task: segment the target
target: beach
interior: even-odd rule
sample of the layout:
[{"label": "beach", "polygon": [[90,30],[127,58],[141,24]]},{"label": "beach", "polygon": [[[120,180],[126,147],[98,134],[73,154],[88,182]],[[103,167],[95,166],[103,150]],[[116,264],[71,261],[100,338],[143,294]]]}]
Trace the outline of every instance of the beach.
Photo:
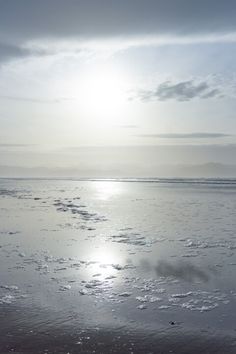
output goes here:
[{"label": "beach", "polygon": [[235,279],[236,251],[236,180],[228,180],[160,180],[156,179],[102,180],[0,179],[0,353],[200,353],[236,353],[235,327],[236,290]]}]

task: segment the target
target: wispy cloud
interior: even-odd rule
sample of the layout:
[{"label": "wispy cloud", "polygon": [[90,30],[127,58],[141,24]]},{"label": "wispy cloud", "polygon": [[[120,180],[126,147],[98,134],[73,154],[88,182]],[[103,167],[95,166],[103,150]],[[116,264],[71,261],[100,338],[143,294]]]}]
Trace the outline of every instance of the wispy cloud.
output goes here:
[{"label": "wispy cloud", "polygon": [[14,143],[0,143],[0,149],[1,153],[5,153],[7,152],[11,153],[17,151],[18,153],[21,152],[32,151],[39,147],[39,145],[37,144],[32,144]]},{"label": "wispy cloud", "polygon": [[116,128],[127,129],[137,129],[138,127],[138,125],[127,125],[123,124],[125,125],[117,125],[113,126]]},{"label": "wispy cloud", "polygon": [[2,143],[1,142],[0,147],[24,147],[37,146],[34,144],[16,144],[12,143],[14,144],[10,143]]},{"label": "wispy cloud", "polygon": [[145,101],[155,100],[164,101],[172,99],[179,101],[189,101],[196,98],[203,99],[212,98],[221,96],[221,91],[217,88],[212,88],[207,81],[202,81],[198,83],[193,80],[185,81],[174,83],[166,81],[158,85],[156,89],[152,90],[143,90],[138,93],[137,96],[138,99]]},{"label": "wispy cloud", "polygon": [[136,135],[137,137],[154,138],[174,139],[206,139],[204,138],[210,139],[221,138],[233,136],[231,134],[217,133],[210,133],[198,132],[196,133],[176,133],[156,134],[144,134]]},{"label": "wispy cloud", "polygon": [[73,98],[57,98],[53,99],[39,98],[28,97],[12,96],[0,95],[0,100],[5,100],[16,101],[32,103],[52,104],[56,104],[61,102],[64,101],[73,100]]}]

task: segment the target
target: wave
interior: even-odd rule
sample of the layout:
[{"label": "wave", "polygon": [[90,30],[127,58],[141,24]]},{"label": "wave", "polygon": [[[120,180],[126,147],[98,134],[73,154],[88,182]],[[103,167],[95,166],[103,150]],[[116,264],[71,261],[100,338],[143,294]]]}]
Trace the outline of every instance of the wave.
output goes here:
[{"label": "wave", "polygon": [[72,177],[58,178],[52,177],[42,178],[38,177],[34,178],[28,178],[20,177],[12,178],[0,177],[0,180],[61,180],[76,181],[107,182],[124,182],[147,183],[159,183],[168,184],[166,183],[173,184],[199,184],[204,185],[202,184],[213,185],[236,185],[236,178],[169,178],[147,177],[143,178],[131,177],[125,178],[127,177],[113,178],[93,178],[89,177],[81,178],[70,178]]},{"label": "wave", "polygon": [[72,180],[89,181],[122,182],[134,182],[139,183],[137,182],[146,183],[168,183],[173,184],[171,183],[178,184],[207,184],[232,185],[236,185],[236,178],[226,178],[228,179],[222,178],[150,178],[146,177],[148,178],[89,178],[69,179]]}]

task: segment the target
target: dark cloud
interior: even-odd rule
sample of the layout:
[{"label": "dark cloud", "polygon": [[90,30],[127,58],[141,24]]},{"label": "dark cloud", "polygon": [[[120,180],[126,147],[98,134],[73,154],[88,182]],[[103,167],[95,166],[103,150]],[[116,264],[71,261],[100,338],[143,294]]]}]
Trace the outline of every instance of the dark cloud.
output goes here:
[{"label": "dark cloud", "polygon": [[221,95],[219,90],[217,89],[213,89],[208,92],[202,95],[201,98],[208,98],[217,97],[215,96],[219,97],[223,97],[223,95]]},{"label": "dark cloud", "polygon": [[[191,1],[187,0],[150,0],[146,2],[142,0],[72,0],[68,1],[62,0],[8,0],[0,0],[0,63],[8,60],[31,55],[42,55],[55,53],[52,44],[65,43],[68,39],[76,43],[74,50],[79,50],[77,41],[108,39],[113,38],[120,42],[127,41],[136,45],[140,43],[138,39],[142,38],[142,44],[148,44],[147,37],[159,39],[163,43],[179,39],[189,42],[193,40],[200,41],[208,40],[213,41],[236,40],[236,36],[231,36],[236,30],[236,23],[235,18],[236,4],[235,0],[228,0],[226,5],[224,1],[206,0]],[[215,97],[218,93],[217,89],[203,93],[202,98]],[[161,93],[160,99],[165,99],[165,92]],[[56,51],[61,51],[59,45]],[[224,35],[229,36],[225,39]]]},{"label": "dark cloud", "polygon": [[189,101],[196,98],[204,99],[216,97],[220,97],[220,92],[217,88],[212,89],[207,82],[203,82],[197,83],[192,80],[188,80],[190,81],[185,81],[177,83],[171,83],[170,81],[166,81],[162,83],[154,90],[139,91],[138,98],[145,101],[153,100],[157,100],[164,101],[172,99],[179,101]]},{"label": "dark cloud", "polygon": [[33,56],[41,56],[53,54],[56,52],[54,51],[49,50],[51,49],[44,50],[37,48],[24,48],[26,47],[19,45],[21,44],[11,44],[1,43],[0,41],[0,63],[10,60],[18,59]]},{"label": "dark cloud", "polygon": [[155,270],[158,276],[171,277],[182,279],[189,282],[193,282],[199,280],[206,282],[209,280],[209,275],[203,270],[198,267],[197,267],[189,262],[184,262],[172,263],[165,261],[159,261],[159,262],[155,268]]},{"label": "dark cloud", "polygon": [[11,58],[19,58],[24,57],[29,55],[29,51],[18,46],[6,44],[4,43],[0,43],[0,62],[6,61],[7,60]]},{"label": "dark cloud", "polygon": [[229,134],[217,133],[203,133],[200,132],[196,133],[179,133],[155,134],[145,134],[135,135],[139,137],[152,138],[156,138],[175,139],[192,139],[211,138],[209,139],[220,138],[228,137],[233,136]]},{"label": "dark cloud", "polygon": [[178,36],[221,33],[225,34],[236,30],[236,23],[235,18],[236,4],[235,0],[222,1],[208,0],[191,1],[187,0],[151,0],[147,1],[139,0],[72,0],[68,1],[62,0],[0,0],[0,32],[2,37],[10,41],[23,41],[38,38],[72,37],[84,39],[94,37],[153,35],[173,35]]}]

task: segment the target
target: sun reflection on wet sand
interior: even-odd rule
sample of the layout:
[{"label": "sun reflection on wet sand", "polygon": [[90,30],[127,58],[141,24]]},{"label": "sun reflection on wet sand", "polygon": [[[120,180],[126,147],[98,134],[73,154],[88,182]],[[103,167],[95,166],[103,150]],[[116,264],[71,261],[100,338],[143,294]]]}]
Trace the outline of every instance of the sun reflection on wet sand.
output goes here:
[{"label": "sun reflection on wet sand", "polygon": [[97,198],[106,201],[104,200],[109,200],[109,199],[117,196],[123,193],[124,192],[123,188],[124,188],[121,183],[112,181],[97,181],[99,182],[94,182],[94,186],[96,190]]},{"label": "sun reflection on wet sand", "polygon": [[115,275],[118,269],[122,267],[123,261],[121,257],[121,254],[119,254],[112,249],[107,246],[106,247],[102,247],[96,250],[92,250],[90,254],[89,253],[87,258],[90,265],[90,267],[87,267],[87,272],[94,277],[104,278]]}]

